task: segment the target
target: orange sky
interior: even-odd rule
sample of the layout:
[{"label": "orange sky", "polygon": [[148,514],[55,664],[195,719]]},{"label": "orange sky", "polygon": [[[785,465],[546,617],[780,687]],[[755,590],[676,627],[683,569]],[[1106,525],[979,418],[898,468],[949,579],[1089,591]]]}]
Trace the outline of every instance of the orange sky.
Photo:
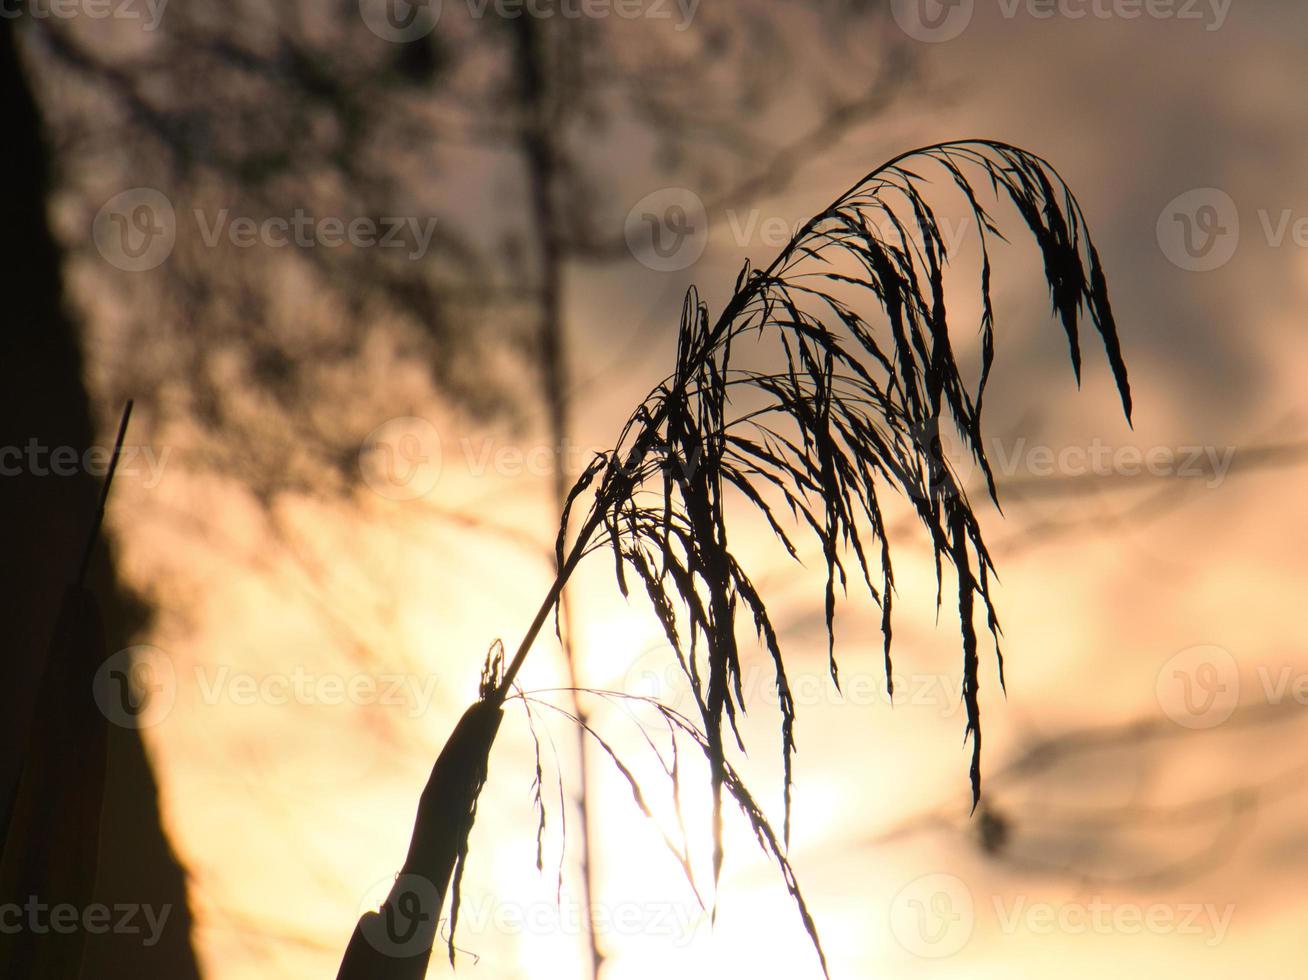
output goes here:
[{"label": "orange sky", "polygon": [[[801,699],[792,856],[836,977],[1142,976],[1162,968],[1196,978],[1299,976],[1307,851],[1299,708],[1308,702],[1308,649],[1300,619],[1308,528],[1295,460],[1269,465],[1263,449],[1304,440],[1308,252],[1294,241],[1294,221],[1308,217],[1308,141],[1302,60],[1308,10],[1294,4],[1234,0],[1221,21],[1121,16],[1128,4],[1063,4],[1087,17],[1034,17],[1025,5],[976,0],[972,19],[955,39],[916,43],[927,80],[805,169],[785,196],[755,201],[759,214],[711,214],[705,255],[687,269],[662,272],[631,262],[570,268],[566,287],[580,452],[610,445],[625,414],[669,368],[680,296],[693,281],[716,310],[743,258],[768,259],[763,220],[789,228],[881,161],[910,146],[975,135],[1009,141],[1050,159],[1080,198],[1106,266],[1137,400],[1132,430],[1121,420],[1099,350],[1090,350],[1079,394],[1025,242],[1017,234],[998,278],[999,353],[987,400],[988,428],[1008,466],[1004,517],[985,506],[985,525],[1000,571],[1008,689],[1001,697],[991,658],[981,673],[989,801],[1010,832],[998,855],[984,853],[969,822],[957,638],[948,604],[936,623],[930,554],[901,521],[896,656],[905,698],[893,707],[884,698],[875,612],[854,598],[839,618],[844,698],[826,685],[818,581],[751,536],[742,545],[766,569]],[[440,514],[454,511],[516,529],[545,547],[554,538],[539,433],[513,436],[433,401],[413,405],[411,429],[441,456],[417,500],[389,499],[363,485],[348,506],[290,497],[277,505],[299,552],[271,539],[266,519],[239,484],[187,469],[185,426],[158,486],[120,479],[112,506],[127,577],[169,601],[151,637],[176,672],[176,700],[147,733],[175,846],[191,872],[202,966],[213,980],[332,975],[357,914],[403,859],[418,791],[445,736],[474,693],[484,650],[496,636],[515,646],[550,581],[543,557],[489,531],[455,527]],[[728,820],[728,856],[712,928],[619,777],[596,760],[599,899],[606,921],[607,978],[817,975],[816,959],[778,877],[738,819]],[[535,870],[531,742],[519,707],[511,707],[491,762],[464,887],[460,972],[490,977],[579,978],[585,949],[576,923],[575,820],[562,907],[554,904],[558,801],[552,802],[543,874]],[[586,680],[595,686],[675,695],[657,625],[642,602],[623,603],[603,557],[581,572],[575,589]],[[1208,272],[1180,267],[1168,210],[1183,193],[1218,188],[1237,211],[1240,238],[1229,261]],[[780,822],[779,734],[764,678],[749,722],[751,783]],[[1134,737],[1063,754],[1051,768],[1004,771],[1044,739],[1137,723]],[[691,768],[683,796],[698,869],[707,877],[706,777]],[[561,683],[558,647],[546,636],[520,679],[528,690]],[[1133,476],[1151,450],[1161,472],[1215,459],[1225,474]],[[618,743],[638,759],[642,742],[617,713],[601,716]],[[628,204],[661,187],[657,176],[623,170]],[[548,725],[562,753],[573,744],[566,724]]]}]

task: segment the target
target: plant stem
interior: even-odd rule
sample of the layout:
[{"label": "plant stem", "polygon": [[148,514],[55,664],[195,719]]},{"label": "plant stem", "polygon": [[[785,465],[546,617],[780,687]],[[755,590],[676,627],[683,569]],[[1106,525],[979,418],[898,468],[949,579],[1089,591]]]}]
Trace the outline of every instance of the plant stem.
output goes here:
[{"label": "plant stem", "polygon": [[567,559],[558,572],[555,579],[506,670],[497,691],[490,699],[496,704],[502,704],[516,677],[531,647],[574,570],[581,560],[590,538],[601,523],[605,510],[597,507],[590,519],[583,528]]}]

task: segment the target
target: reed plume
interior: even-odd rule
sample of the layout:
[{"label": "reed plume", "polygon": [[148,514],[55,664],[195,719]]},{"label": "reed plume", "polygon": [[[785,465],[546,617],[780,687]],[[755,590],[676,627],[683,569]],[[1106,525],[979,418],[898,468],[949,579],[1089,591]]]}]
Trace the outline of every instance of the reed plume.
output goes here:
[{"label": "reed plume", "polygon": [[[892,693],[894,567],[884,508],[894,496],[909,501],[934,555],[938,604],[944,601],[946,564],[956,584],[973,809],[981,796],[980,636],[991,636],[1003,685],[999,619],[990,593],[994,567],[969,496],[943,448],[942,433],[952,433],[984,477],[989,497],[999,502],[980,427],[983,401],[995,355],[995,315],[991,293],[991,246],[1003,237],[991,212],[992,201],[1011,205],[1040,250],[1054,315],[1066,333],[1073,372],[1080,383],[1082,325],[1087,321],[1100,339],[1128,421],[1132,397],[1100,260],[1074,195],[1046,160],[1003,142],[972,140],[934,145],[902,154],[867,175],[803,226],[765,269],[742,268],[729,299],[715,318],[692,287],[683,304],[675,368],[632,413],[613,450],[596,456],[569,493],[557,536],[558,575],[512,659],[483,678],[483,704],[498,710],[510,694],[521,665],[582,558],[607,551],[624,596],[635,586],[648,598],[691,688],[698,720],[659,707],[671,734],[692,738],[706,757],[712,781],[714,881],[721,870],[723,789],[746,815],[761,844],[777,861],[826,972],[818,935],[785,854],[789,838],[796,713],[781,645],[764,597],[731,548],[731,495],[758,511],[788,555],[798,560],[800,534],[812,534],[826,565],[823,597],[830,676],[839,687],[835,626],[836,599],[856,576],[879,606],[887,690]],[[744,617],[773,667],[780,715],[786,823],[779,838],[727,759],[727,738],[745,748],[736,720],[745,710],[738,618]],[[965,380],[953,347],[944,280],[951,253],[927,174],[950,184],[976,229],[980,259],[980,372],[973,386]],[[467,783],[472,799],[446,798],[461,830],[444,848],[463,858],[480,780]],[[463,765],[483,775],[496,728],[491,725]],[[440,860],[429,870],[442,902],[454,861]],[[601,738],[602,745],[641,795],[630,773]],[[586,515],[571,534],[573,511]]]}]

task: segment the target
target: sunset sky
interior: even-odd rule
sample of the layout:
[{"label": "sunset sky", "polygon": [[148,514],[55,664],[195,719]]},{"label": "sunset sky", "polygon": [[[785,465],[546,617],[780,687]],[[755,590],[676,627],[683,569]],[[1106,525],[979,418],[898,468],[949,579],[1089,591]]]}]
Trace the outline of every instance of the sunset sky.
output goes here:
[{"label": "sunset sky", "polygon": [[[852,586],[835,619],[843,693],[827,677],[820,550],[812,540],[796,565],[745,506],[732,535],[778,621],[799,709],[791,858],[835,977],[975,978],[1170,974],[1198,978],[1301,976],[1308,854],[1304,708],[1308,703],[1308,644],[1300,612],[1308,581],[1304,468],[1308,463],[1308,102],[1304,101],[1308,6],[1271,0],[895,1],[838,39],[780,3],[801,62],[828,63],[831,79],[786,85],[748,119],[762,145],[780,149],[812,130],[831,92],[861,90],[893,48],[909,72],[880,109],[797,160],[786,179],[724,209],[690,171],[667,166],[636,120],[621,117],[576,156],[599,179],[598,232],[628,249],[567,262],[560,300],[568,337],[573,429],[565,457],[575,476],[673,366],[678,318],[689,285],[718,313],[744,260],[765,265],[798,225],[883,161],[909,148],[973,136],[1010,142],[1046,158],[1078,196],[1106,271],[1136,405],[1127,425],[1099,344],[1087,337],[1079,392],[1033,245],[1008,206],[993,211],[1011,243],[995,251],[996,363],[986,394],[985,429],[1003,514],[959,458],[999,571],[1006,695],[987,638],[981,643],[984,803],[970,813],[956,604],[937,605],[932,553],[902,501],[887,514],[896,551],[895,704],[885,694],[878,609]],[[218,457],[177,376],[141,409],[140,431],[154,453],[115,483],[109,522],[122,574],[157,610],[144,644],[166,691],[144,730],[173,844],[188,873],[203,975],[214,980],[332,976],[358,916],[379,902],[405,854],[418,795],[497,638],[513,651],[550,585],[558,518],[550,492],[550,439],[534,381],[514,353],[465,354],[451,369],[475,389],[478,367],[518,396],[517,420],[451,396],[377,332],[324,378],[306,426],[348,424],[344,489],[318,493],[310,481],[258,494],[248,476],[262,467],[297,472],[311,452],[287,429],[281,457],[267,446]],[[729,806],[722,882],[712,890],[708,770],[686,751],[680,799],[704,911],[659,834],[680,834],[667,784],[632,718],[595,699],[595,724],[641,779],[658,825],[640,815],[625,781],[600,750],[591,754],[598,912],[605,979],[821,976],[816,955],[777,870]],[[538,712],[547,821],[542,872],[536,869],[533,740],[521,702],[509,703],[471,841],[458,933],[458,975],[580,979],[588,957],[580,912],[574,732],[561,716]],[[103,432],[111,432],[134,369],[118,344],[133,317],[169,320],[133,357],[166,365],[171,337],[217,329],[100,289],[109,270],[88,242],[88,215],[121,190],[103,181],[89,210],[70,193],[54,202]],[[532,206],[512,157],[452,143],[430,181],[413,147],[371,146],[411,179],[403,233],[418,252],[425,218],[439,216],[421,263],[441,264],[445,228],[496,243]],[[649,603],[620,596],[607,554],[586,562],[570,590],[585,685],[690,703]],[[776,826],[782,819],[780,727],[766,651],[747,647],[744,775]],[[626,44],[651,31],[693,49],[697,32],[748,17],[705,0],[689,15],[604,22]],[[641,245],[642,214],[688,205],[694,258],[668,261]],[[308,279],[286,275],[273,295],[274,314],[289,323],[347,317]],[[975,229],[956,223],[960,253],[950,303],[955,325],[977,322]],[[224,200],[217,184],[203,201],[174,199],[179,251],[149,277],[206,254],[191,212]],[[529,693],[566,683],[558,642],[547,628],[518,680]],[[470,7],[446,0],[435,31],[465,36]],[[953,343],[974,370],[980,334],[961,328]],[[244,296],[220,296],[216,308],[234,323],[248,315]],[[269,196],[258,212],[291,216],[299,200]],[[561,771],[568,830],[559,893]],[[500,329],[493,312],[466,320],[468,333]],[[264,395],[234,393],[256,415]],[[361,32],[369,56],[389,41]],[[451,972],[439,948],[429,975]]]}]

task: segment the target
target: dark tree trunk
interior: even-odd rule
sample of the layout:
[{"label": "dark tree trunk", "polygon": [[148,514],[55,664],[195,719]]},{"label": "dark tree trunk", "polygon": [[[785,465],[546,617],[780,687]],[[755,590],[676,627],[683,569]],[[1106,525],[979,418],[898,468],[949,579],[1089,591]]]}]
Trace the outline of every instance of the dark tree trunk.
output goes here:
[{"label": "dark tree trunk", "polygon": [[[81,551],[96,512],[99,478],[81,470],[70,476],[42,475],[26,462],[28,445],[40,446],[46,456],[55,447],[73,447],[79,459],[94,437],[78,337],[64,305],[59,252],[45,215],[51,179],[39,113],[21,60],[17,35],[23,18],[0,17],[0,292],[4,321],[0,329],[0,491],[0,598],[5,644],[0,709],[0,825],[6,827],[24,762],[37,696],[66,588],[76,577]],[[138,731],[109,724],[94,894],[96,904],[168,907],[168,917],[157,942],[147,946],[148,930],[84,935],[84,978],[166,977],[187,980],[200,976],[190,942],[191,918],[186,899],[185,877],[161,825],[157,787]],[[105,648],[109,653],[126,646],[145,620],[145,609],[117,583],[107,546],[99,547],[86,581],[103,614]],[[59,800],[71,795],[67,781],[82,778],[80,768],[50,779],[50,772],[38,773],[37,783],[61,785]],[[69,853],[97,853],[93,841],[65,841]],[[81,798],[90,799],[99,791],[89,786]],[[4,901],[26,902],[25,896],[3,896]],[[73,690],[70,701],[87,693]]]}]

